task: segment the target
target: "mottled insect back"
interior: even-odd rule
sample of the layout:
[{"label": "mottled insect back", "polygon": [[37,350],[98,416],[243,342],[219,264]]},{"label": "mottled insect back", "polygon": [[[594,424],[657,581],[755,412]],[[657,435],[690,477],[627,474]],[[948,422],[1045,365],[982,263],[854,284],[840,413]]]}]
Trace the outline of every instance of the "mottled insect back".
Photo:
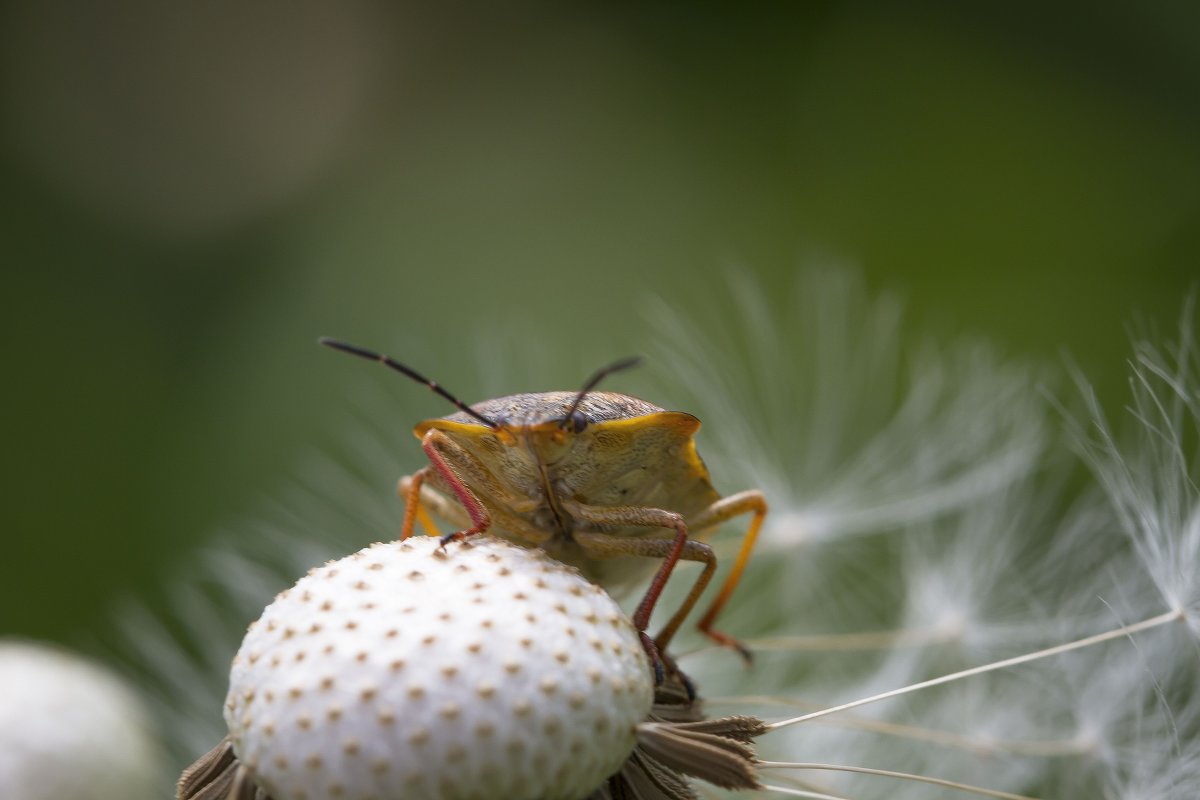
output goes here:
[{"label": "mottled insect back", "polygon": [[[321,340],[331,347],[382,363],[426,385],[460,408],[454,415],[422,421],[413,429],[431,463],[399,483],[407,504],[400,538],[411,537],[418,521],[428,534],[441,535],[430,515],[443,518],[461,529],[442,537],[444,543],[488,531],[517,543],[536,547],[577,568],[589,579],[617,592],[653,574],[653,579],[633,618],[655,663],[707,586],[718,564],[711,548],[699,540],[736,515],[753,514],[750,526],[731,574],[697,626],[713,640],[749,655],[735,639],[714,629],[712,623],[736,585],[767,509],[762,493],[752,490],[723,498],[713,486],[693,441],[700,420],[621,393],[592,390],[602,377],[637,363],[631,358],[597,371],[580,390],[519,394],[488,400],[469,407],[438,385],[389,357],[339,342]],[[705,564],[690,593],[653,641],[643,635],[656,603],[676,563],[681,559]]]}]

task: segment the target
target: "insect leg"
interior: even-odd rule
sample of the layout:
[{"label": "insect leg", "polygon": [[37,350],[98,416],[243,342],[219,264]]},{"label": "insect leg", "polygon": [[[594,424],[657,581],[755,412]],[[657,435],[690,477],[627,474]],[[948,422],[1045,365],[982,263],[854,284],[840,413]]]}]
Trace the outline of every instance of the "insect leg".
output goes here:
[{"label": "insect leg", "polygon": [[594,557],[607,557],[624,555],[640,555],[663,558],[663,561],[638,605],[632,619],[661,682],[662,659],[658,648],[645,632],[656,604],[675,566],[689,546],[687,525],[679,513],[657,508],[633,506],[601,507],[584,505],[571,501],[563,501],[562,507],[578,519],[599,524],[672,528],[676,535],[671,539],[641,539],[602,533],[574,532],[574,538],[587,553]]},{"label": "insect leg", "polygon": [[616,506],[610,507],[588,506],[571,501],[562,501],[563,508],[577,518],[589,522],[608,525],[657,527],[675,529],[674,539],[647,539],[607,534],[575,532],[575,539],[591,555],[602,557],[624,555],[644,555],[665,558],[636,611],[632,621],[638,629],[644,631],[648,624],[655,605],[687,543],[688,529],[681,514],[663,509],[635,506]]},{"label": "insect leg", "polygon": [[[541,545],[553,538],[556,532],[538,528],[511,511],[521,509],[528,500],[511,496],[473,456],[439,430],[428,431],[423,440],[423,446],[430,458],[430,465],[413,476],[421,475],[423,481],[415,512],[420,520],[424,512],[431,511],[454,524],[467,527],[461,531],[441,537],[444,542],[465,538],[489,529],[510,540],[524,544]],[[491,500],[490,507],[483,505],[483,496]],[[485,519],[481,526],[480,510]]]},{"label": "insect leg", "polygon": [[409,476],[402,477],[398,487],[398,494],[405,498],[405,511],[402,524],[400,539],[404,540],[413,535],[414,521],[419,520],[426,535],[441,536],[440,532],[430,516],[424,504],[421,491],[423,483],[428,473],[428,468],[424,468]]},{"label": "insect leg", "polygon": [[749,527],[743,538],[738,555],[731,570],[716,596],[696,626],[708,637],[719,644],[737,649],[748,662],[751,656],[750,651],[732,637],[714,629],[713,622],[735,589],[740,579],[768,509],[764,496],[757,490],[747,490],[716,501],[692,520],[692,526],[697,529],[714,526],[741,514],[749,512],[753,514]]},{"label": "insect leg", "polygon": [[[452,540],[460,540],[486,531],[491,526],[491,519],[487,509],[462,479],[451,464],[452,460],[458,463],[464,463],[464,457],[469,458],[440,431],[433,429],[426,434],[422,441],[422,447],[429,459],[431,465],[467,511],[472,524],[470,528],[442,536],[441,540],[443,545]],[[408,514],[406,508],[406,524]]]},{"label": "insect leg", "polygon": [[653,607],[666,583],[665,578],[658,580],[673,564],[671,557],[675,554],[677,539],[647,539],[605,533],[576,531],[573,535],[576,541],[589,556],[599,558],[626,556],[638,556],[663,558],[664,562],[646,594],[640,602],[633,619],[649,656],[655,664],[656,672],[660,669],[658,661],[664,657],[671,639],[703,592],[715,571],[717,563],[715,554],[707,544],[687,539],[675,560],[702,562],[705,566],[686,598],[657,637],[651,640],[645,633]]}]

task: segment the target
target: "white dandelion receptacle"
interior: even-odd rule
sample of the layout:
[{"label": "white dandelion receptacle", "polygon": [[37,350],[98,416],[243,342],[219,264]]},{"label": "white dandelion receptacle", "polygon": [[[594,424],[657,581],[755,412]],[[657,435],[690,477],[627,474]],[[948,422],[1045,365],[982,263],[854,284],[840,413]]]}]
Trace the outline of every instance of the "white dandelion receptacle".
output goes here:
[{"label": "white dandelion receptacle", "polygon": [[481,797],[573,798],[585,796],[619,768],[636,744],[636,727],[649,713],[654,693],[653,674],[635,629],[608,595],[560,563],[540,553],[485,537],[441,550],[435,538],[418,538],[373,546],[312,571],[274,601],[249,630],[234,662],[225,713],[236,756],[274,800],[391,797],[458,799]]}]

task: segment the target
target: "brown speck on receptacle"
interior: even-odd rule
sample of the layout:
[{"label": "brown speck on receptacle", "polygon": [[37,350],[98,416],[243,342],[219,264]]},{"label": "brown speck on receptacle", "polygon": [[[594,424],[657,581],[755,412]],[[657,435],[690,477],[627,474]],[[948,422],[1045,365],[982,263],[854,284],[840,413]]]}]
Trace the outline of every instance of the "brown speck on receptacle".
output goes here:
[{"label": "brown speck on receptacle", "polygon": [[523,601],[527,599],[527,595],[523,592],[517,592],[513,594],[513,599],[519,601]]},{"label": "brown speck on receptacle", "polygon": [[545,677],[539,683],[539,689],[543,694],[552,695],[556,693],[559,687],[557,680],[549,677]]},{"label": "brown speck on receptacle", "polygon": [[476,689],[476,693],[481,699],[488,700],[495,696],[496,688],[493,684],[484,683],[479,685]]},{"label": "brown speck on receptacle", "polygon": [[451,665],[447,665],[441,669],[442,676],[447,679],[453,679],[458,673],[458,667]]},{"label": "brown speck on receptacle", "polygon": [[425,577],[423,573],[417,570],[413,570],[406,576],[408,580],[413,581],[422,581]]},{"label": "brown speck on receptacle", "polygon": [[333,604],[331,600],[325,599],[327,600],[323,601],[319,607],[321,611],[329,611],[333,609]]},{"label": "brown speck on receptacle", "polygon": [[408,743],[413,746],[421,746],[427,743],[430,737],[428,729],[421,727],[417,727],[411,731],[407,739]]},{"label": "brown speck on receptacle", "polygon": [[391,661],[389,665],[389,669],[394,672],[397,672],[401,670],[405,667],[406,663],[404,659],[396,659]]},{"label": "brown speck on receptacle", "polygon": [[465,573],[470,571],[470,566],[465,564],[460,564],[455,567],[455,571],[459,573]]},{"label": "brown speck on receptacle", "polygon": [[[325,579],[331,579],[337,576],[340,572],[336,569],[331,569],[325,573]],[[328,563],[333,563],[332,561]]]},{"label": "brown speck on receptacle", "polygon": [[369,654],[366,650],[357,653],[354,659],[360,663],[364,662],[369,658]]},{"label": "brown speck on receptacle", "polygon": [[395,713],[390,709],[381,709],[377,715],[377,719],[380,725],[387,727],[392,725],[395,723],[396,719]]},{"label": "brown speck on receptacle", "polygon": [[373,687],[365,687],[360,692],[360,700],[363,702],[370,702],[377,696],[377,689]]},{"label": "brown speck on receptacle", "polygon": [[533,639],[527,637],[520,640],[519,641],[520,646],[525,649],[530,649],[533,645]]},{"label": "brown speck on receptacle", "polygon": [[357,621],[351,620],[345,623],[344,627],[349,630],[356,629],[358,626]]},{"label": "brown speck on receptacle", "polygon": [[451,614],[447,612],[444,612],[438,615],[438,619],[443,622],[450,622],[453,618]]},{"label": "brown speck on receptacle", "polygon": [[428,635],[421,640],[421,644],[425,646],[431,646],[436,641],[436,637],[433,635]]},{"label": "brown speck on receptacle", "polygon": [[320,681],[318,685],[320,689],[326,691],[331,690],[335,682],[333,676],[324,676]]},{"label": "brown speck on receptacle", "polygon": [[364,581],[360,580],[353,584],[353,589],[361,591],[365,591],[370,589],[370,585]]},{"label": "brown speck on receptacle", "polygon": [[297,717],[296,724],[302,730],[309,730],[312,726],[312,718],[307,714],[302,714]]},{"label": "brown speck on receptacle", "polygon": [[477,654],[481,652],[483,646],[482,642],[473,642],[467,645],[467,651],[473,654]]},{"label": "brown speck on receptacle", "polygon": [[373,571],[379,571],[385,568],[383,564],[379,562],[375,562],[369,565],[368,565],[367,569]]},{"label": "brown speck on receptacle", "polygon": [[391,765],[389,759],[381,758],[371,762],[371,772],[381,776],[387,774]]},{"label": "brown speck on receptacle", "polygon": [[424,687],[420,685],[413,685],[408,688],[407,693],[409,698],[413,700],[418,700],[424,697],[426,693],[426,691]]},{"label": "brown speck on receptacle", "polygon": [[312,770],[319,770],[323,765],[323,760],[319,754],[312,754],[305,759],[305,766]]},{"label": "brown speck on receptacle", "polygon": [[350,756],[356,756],[360,751],[361,745],[358,739],[352,737],[347,739],[343,743],[343,752]]},{"label": "brown speck on receptacle", "polygon": [[486,629],[491,629],[494,625],[494,620],[490,619],[485,619],[481,621],[480,626]]},{"label": "brown speck on receptacle", "polygon": [[506,577],[511,575],[511,570],[506,567],[501,567],[498,571],[498,575],[502,577]]},{"label": "brown speck on receptacle", "polygon": [[326,716],[330,721],[335,722],[342,717],[343,711],[340,705],[334,704],[327,709]]},{"label": "brown speck on receptacle", "polygon": [[461,712],[461,707],[456,703],[447,703],[438,711],[441,717],[447,720],[452,720],[457,718]]}]

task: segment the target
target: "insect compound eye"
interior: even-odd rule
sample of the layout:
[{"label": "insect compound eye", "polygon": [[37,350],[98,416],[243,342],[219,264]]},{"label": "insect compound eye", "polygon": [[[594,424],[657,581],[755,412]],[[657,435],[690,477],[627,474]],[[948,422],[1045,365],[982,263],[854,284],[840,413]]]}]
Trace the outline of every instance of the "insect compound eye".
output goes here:
[{"label": "insect compound eye", "polygon": [[588,421],[580,411],[576,410],[571,414],[566,423],[565,427],[573,433],[579,434],[588,426]]}]

